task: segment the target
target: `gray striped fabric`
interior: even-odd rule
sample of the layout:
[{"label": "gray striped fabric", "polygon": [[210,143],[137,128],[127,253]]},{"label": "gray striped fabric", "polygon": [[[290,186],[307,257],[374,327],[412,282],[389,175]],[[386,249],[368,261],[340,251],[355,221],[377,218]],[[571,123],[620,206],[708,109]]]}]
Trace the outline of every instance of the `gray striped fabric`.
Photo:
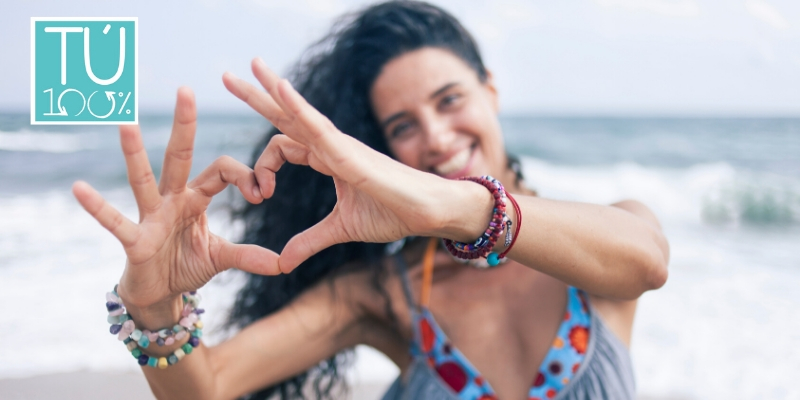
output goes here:
[{"label": "gray striped fabric", "polygon": [[[628,350],[605,325],[592,308],[591,332],[587,355],[572,381],[558,393],[555,400],[603,399],[626,400],[635,398],[635,386],[632,365]],[[384,396],[382,400],[416,400],[421,399],[444,400],[459,400],[459,398],[430,368],[424,358],[418,357],[404,374],[395,381]]]}]

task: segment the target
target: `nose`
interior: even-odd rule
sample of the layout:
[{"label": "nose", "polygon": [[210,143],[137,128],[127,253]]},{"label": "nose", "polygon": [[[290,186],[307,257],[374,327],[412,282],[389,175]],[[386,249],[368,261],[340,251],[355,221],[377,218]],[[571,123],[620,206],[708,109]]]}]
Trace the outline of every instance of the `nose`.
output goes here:
[{"label": "nose", "polygon": [[429,152],[436,153],[443,153],[449,150],[456,136],[456,134],[452,126],[447,119],[440,116],[432,116],[427,119],[423,125],[426,145]]}]

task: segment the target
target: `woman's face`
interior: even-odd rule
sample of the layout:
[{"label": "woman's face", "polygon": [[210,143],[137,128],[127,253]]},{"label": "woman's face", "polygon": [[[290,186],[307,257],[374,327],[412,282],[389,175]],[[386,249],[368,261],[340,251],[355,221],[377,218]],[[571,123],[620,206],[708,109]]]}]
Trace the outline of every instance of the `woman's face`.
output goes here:
[{"label": "woman's face", "polygon": [[477,73],[461,59],[449,51],[437,48],[423,48],[399,56],[386,63],[371,89],[371,100],[374,113],[385,134],[389,148],[395,158],[406,165],[451,179],[466,176],[490,175],[501,177],[506,169],[506,158],[498,117],[498,104],[497,93],[490,76],[485,83],[480,82]]}]

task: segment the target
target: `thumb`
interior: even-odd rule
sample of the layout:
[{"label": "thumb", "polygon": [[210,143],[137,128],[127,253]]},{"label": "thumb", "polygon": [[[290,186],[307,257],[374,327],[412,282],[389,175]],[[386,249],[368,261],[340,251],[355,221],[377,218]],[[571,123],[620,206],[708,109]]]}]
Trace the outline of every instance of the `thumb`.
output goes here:
[{"label": "thumb", "polygon": [[286,245],[280,255],[278,261],[280,272],[285,274],[289,273],[306,260],[317,253],[327,248],[336,244],[348,241],[344,236],[343,231],[335,222],[334,211],[317,224],[298,234],[291,238]]},{"label": "thumb", "polygon": [[220,246],[214,261],[218,271],[221,271],[233,268],[252,273],[262,275],[280,275],[280,271],[278,261],[278,255],[274,252],[261,246],[250,244],[235,244],[225,240],[221,240]]}]

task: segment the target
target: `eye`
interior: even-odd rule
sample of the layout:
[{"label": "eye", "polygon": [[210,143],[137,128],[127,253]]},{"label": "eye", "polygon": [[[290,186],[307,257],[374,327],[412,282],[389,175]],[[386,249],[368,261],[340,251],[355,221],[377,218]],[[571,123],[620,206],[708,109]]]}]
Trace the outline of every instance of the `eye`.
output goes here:
[{"label": "eye", "polygon": [[451,94],[444,96],[439,103],[441,108],[445,108],[449,106],[451,106],[458,102],[461,98],[461,94]]},{"label": "eye", "polygon": [[404,121],[397,124],[391,129],[390,134],[391,139],[399,138],[403,136],[409,132],[412,125],[410,122]]}]

